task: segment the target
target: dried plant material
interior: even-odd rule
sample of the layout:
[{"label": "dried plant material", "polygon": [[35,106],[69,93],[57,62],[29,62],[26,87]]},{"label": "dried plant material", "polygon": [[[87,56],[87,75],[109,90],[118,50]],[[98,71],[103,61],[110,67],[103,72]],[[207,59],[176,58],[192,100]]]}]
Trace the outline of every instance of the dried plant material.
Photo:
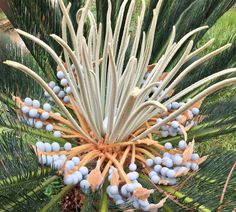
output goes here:
[{"label": "dried plant material", "polygon": [[168,196],[159,201],[159,203],[155,204],[151,204],[149,210],[149,211],[153,212],[158,210],[157,209],[161,208],[165,205],[164,204],[168,198]]},{"label": "dried plant material", "polygon": [[172,89],[167,93],[168,96],[172,96],[175,91],[176,90]]},{"label": "dried plant material", "polygon": [[200,108],[201,105],[205,98],[205,97],[201,99],[196,102],[192,105],[192,108],[197,107],[195,108]]},{"label": "dried plant material", "polygon": [[190,160],[191,157],[193,153],[194,149],[194,139],[193,141],[189,143],[186,149],[184,150],[183,155],[183,163],[185,163]]},{"label": "dried plant material", "polygon": [[144,200],[148,199],[150,195],[155,191],[153,190],[149,190],[145,188],[138,188],[134,190],[133,195],[137,198],[143,200]]},{"label": "dried plant material", "polygon": [[199,160],[191,161],[198,164],[199,165],[206,161],[208,157],[207,155],[205,156],[204,156],[198,159]]},{"label": "dried plant material", "polygon": [[169,73],[168,72],[164,72],[158,79],[158,81],[164,80],[168,75]]},{"label": "dried plant material", "polygon": [[182,119],[180,120],[179,121],[180,124],[182,124],[186,122],[188,118],[187,117],[186,113],[183,113],[182,115]]},{"label": "dried plant material", "polygon": [[113,169],[112,176],[110,182],[111,185],[114,186],[112,185],[118,186],[120,181],[119,178],[119,174],[117,170],[115,169]]},{"label": "dried plant material", "polygon": [[88,176],[88,179],[87,179],[90,184],[91,188],[91,189],[93,192],[100,186],[103,181],[102,173],[101,172],[99,168],[97,166],[96,168],[92,170]]},{"label": "dried plant material", "polygon": [[163,178],[159,180],[158,184],[161,185],[168,185],[169,183],[169,181],[165,179],[163,179]]},{"label": "dried plant material", "polygon": [[156,65],[156,63],[150,65],[148,65],[148,67],[147,71],[150,72],[153,70]]},{"label": "dried plant material", "polygon": [[185,128],[186,131],[188,131],[193,127],[194,123],[195,122],[190,122]]},{"label": "dried plant material", "polygon": [[207,116],[205,115],[199,115],[195,117],[194,120],[198,123],[202,122]]},{"label": "dried plant material", "polygon": [[183,168],[181,168],[181,170],[177,172],[175,176],[177,177],[181,176],[185,176],[189,171],[190,169],[185,167]]},{"label": "dried plant material", "polygon": [[187,133],[185,127],[183,125],[179,125],[180,128],[183,134],[185,142],[186,140],[187,142]]}]

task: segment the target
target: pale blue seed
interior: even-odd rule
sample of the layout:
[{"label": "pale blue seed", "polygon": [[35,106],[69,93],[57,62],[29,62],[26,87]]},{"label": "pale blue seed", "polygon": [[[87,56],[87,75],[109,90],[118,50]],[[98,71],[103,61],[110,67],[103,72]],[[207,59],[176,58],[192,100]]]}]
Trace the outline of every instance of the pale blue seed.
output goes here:
[{"label": "pale blue seed", "polygon": [[55,142],[53,142],[51,146],[52,146],[52,151],[57,152],[60,150],[60,146],[59,143]]},{"label": "pale blue seed", "polygon": [[154,163],[152,159],[147,159],[146,161],[146,165],[149,167],[153,166],[153,162]]},{"label": "pale blue seed", "polygon": [[57,77],[60,79],[61,79],[65,76],[64,75],[63,71],[58,71],[57,73]]},{"label": "pale blue seed", "polygon": [[192,111],[193,115],[197,115],[201,112],[200,111],[199,109],[195,107],[196,108],[192,108]]},{"label": "pale blue seed", "polygon": [[51,152],[52,150],[51,145],[52,144],[48,143],[43,144],[45,145],[45,151],[47,152]]},{"label": "pale blue seed", "polygon": [[45,103],[43,106],[43,109],[48,112],[52,111],[51,110],[51,105],[49,103]]},{"label": "pale blue seed", "polygon": [[36,141],[36,146],[38,149],[39,150],[43,152],[45,151],[45,146],[43,142],[39,141],[37,143]]},{"label": "pale blue seed", "polygon": [[57,84],[53,81],[50,81],[49,84],[48,84],[51,89],[53,89],[56,85]]},{"label": "pale blue seed", "polygon": [[53,134],[54,137],[56,138],[60,138],[61,136],[61,132],[59,131],[55,131]]},{"label": "pale blue seed", "polygon": [[72,146],[71,143],[67,142],[66,144],[65,142],[64,149],[67,151],[71,150]]},{"label": "pale blue seed", "polygon": [[40,121],[36,121],[35,126],[38,130],[39,129],[43,127],[43,123]]},{"label": "pale blue seed", "polygon": [[74,163],[74,162],[70,160],[68,161],[67,161],[65,166],[67,171],[72,171],[70,170],[74,169],[75,164]]},{"label": "pale blue seed", "polygon": [[194,153],[193,155],[192,153],[191,160],[198,160],[199,159],[199,155],[197,153]]},{"label": "pale blue seed", "polygon": [[64,184],[67,185],[73,185],[74,179],[72,176],[73,175],[68,175],[64,177]]},{"label": "pale blue seed", "polygon": [[83,176],[89,175],[88,174],[88,168],[84,166],[82,166],[79,170]]},{"label": "pale blue seed", "polygon": [[165,149],[169,150],[173,148],[171,143],[167,142],[167,144],[166,142],[164,146],[165,148]]},{"label": "pale blue seed", "polygon": [[174,128],[178,128],[179,127],[179,123],[176,121],[172,121],[171,126]]},{"label": "pale blue seed", "polygon": [[135,163],[131,163],[129,166],[129,170],[131,171],[135,171],[137,169],[137,165]]},{"label": "pale blue seed", "polygon": [[27,113],[29,112],[29,108],[27,106],[23,106],[21,109],[22,112],[26,114]]},{"label": "pale blue seed", "polygon": [[49,113],[47,112],[43,112],[40,117],[42,120],[47,120],[49,117]]},{"label": "pale blue seed", "polygon": [[161,170],[161,174],[162,176],[166,176],[166,174],[169,169],[167,167],[163,167]]},{"label": "pale blue seed", "polygon": [[31,109],[29,112],[29,116],[33,118],[37,117],[37,110],[35,109]]},{"label": "pale blue seed", "polygon": [[159,182],[160,178],[158,175],[154,175],[151,177],[151,181],[155,184],[157,184]]},{"label": "pale blue seed", "polygon": [[162,166],[160,165],[155,165],[154,168],[155,172],[160,172],[162,168]]},{"label": "pale blue seed", "polygon": [[65,96],[63,99],[64,102],[67,103],[71,100],[70,99],[68,96]]},{"label": "pale blue seed", "polygon": [[199,168],[198,164],[194,163],[192,163],[191,168],[193,171],[197,171]]},{"label": "pale blue seed", "polygon": [[33,100],[32,104],[34,108],[38,109],[39,107],[40,109],[40,102],[37,100]]},{"label": "pale blue seed", "polygon": [[53,89],[54,93],[56,93],[56,94],[60,92],[60,87],[59,86],[55,86]]},{"label": "pale blue seed", "polygon": [[31,98],[28,97],[24,99],[24,103],[28,106],[32,106],[32,104],[33,102]]},{"label": "pale blue seed", "polygon": [[178,145],[179,149],[183,150],[186,149],[187,145],[186,141],[182,140],[180,141],[179,141]]},{"label": "pale blue seed", "polygon": [[54,128],[52,124],[48,124],[46,127],[46,130],[50,132],[53,131]]},{"label": "pale blue seed", "polygon": [[79,157],[73,157],[72,160],[76,166],[80,164],[80,160]]},{"label": "pale blue seed", "polygon": [[63,79],[61,79],[60,83],[62,86],[66,86],[68,82],[64,77]]},{"label": "pale blue seed", "polygon": [[167,177],[170,178],[175,178],[176,174],[177,173],[173,170],[169,169],[166,173]]},{"label": "pale blue seed", "polygon": [[154,163],[158,165],[161,164],[162,160],[162,158],[160,157],[155,157],[154,159]]},{"label": "pale blue seed", "polygon": [[60,91],[58,94],[59,99],[60,98],[63,98],[65,96],[65,92],[64,91]]}]

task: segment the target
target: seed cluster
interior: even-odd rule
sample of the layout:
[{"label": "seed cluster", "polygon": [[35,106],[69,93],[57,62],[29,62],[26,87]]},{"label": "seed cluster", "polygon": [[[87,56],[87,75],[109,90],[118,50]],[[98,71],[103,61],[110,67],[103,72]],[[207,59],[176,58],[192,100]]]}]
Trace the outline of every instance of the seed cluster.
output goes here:
[{"label": "seed cluster", "polygon": [[[198,162],[199,158],[200,158],[198,154],[194,153],[190,156],[188,156],[188,160],[184,159],[183,153],[172,154],[168,152],[164,152],[163,154],[154,158],[150,158],[146,160],[146,164],[150,169],[149,176],[151,180],[154,184],[162,184],[175,185],[177,182],[177,177],[186,175],[186,174],[189,170],[196,171],[199,169]],[[181,140],[178,145],[180,151],[187,149],[187,143],[183,140]],[[173,148],[171,143],[165,143],[165,145],[164,146],[166,150],[170,150]]]},{"label": "seed cluster", "polygon": [[[60,85],[56,84],[56,82],[54,81],[50,81],[48,84],[49,86],[58,97],[66,104],[70,102],[70,100],[69,96],[72,92],[72,90],[70,86],[69,87],[68,82],[64,75],[63,71],[59,70],[57,72],[57,77],[60,81]],[[53,100],[46,90],[44,94],[50,101],[54,101]],[[73,64],[71,67],[72,71],[74,68]]]},{"label": "seed cluster", "polygon": [[[79,185],[81,189],[85,193],[90,190],[94,191],[100,188],[107,177],[109,184],[106,189],[108,196],[114,201],[117,206],[126,203],[132,204],[134,208],[147,211],[156,206],[148,201],[148,198],[153,191],[145,189],[139,182],[140,173],[145,173],[150,179],[153,184],[175,185],[177,183],[178,177],[185,176],[190,171],[197,171],[199,168],[199,164],[203,162],[206,158],[204,157],[200,158],[198,154],[193,152],[193,143],[187,144],[184,140],[180,140],[178,144],[178,148],[173,148],[172,143],[165,143],[164,146],[157,144],[159,150],[156,156],[154,155],[149,158],[133,161],[132,157],[127,158],[124,169],[120,169],[116,163],[115,167],[109,160],[103,165],[105,157],[101,157],[97,162],[97,165],[94,169],[93,161],[85,163],[87,155],[82,153],[81,149],[84,146],[76,147],[72,147],[71,143],[66,142],[62,148],[57,142],[53,142],[52,144],[40,142],[35,143],[39,161],[40,164],[50,166],[59,171],[64,177],[64,185]],[[108,165],[108,171],[103,176],[100,172],[100,168],[103,172],[107,167]],[[126,177],[126,180],[121,180],[120,176],[123,175],[119,172],[125,172],[123,173]],[[93,181],[100,181],[99,183],[98,183],[93,186]],[[120,161],[122,161],[124,156],[121,156]],[[84,144],[88,146],[92,144]],[[128,155],[128,151],[124,154]],[[119,162],[122,166],[123,162]]]},{"label": "seed cluster", "polygon": [[[53,136],[57,138],[61,137],[62,135],[61,131],[54,129],[54,123],[49,115],[52,114],[51,109],[51,105],[48,103],[43,104],[41,109],[41,103],[37,100],[32,100],[31,98],[27,97],[21,105],[20,108],[21,115],[21,119],[26,122],[29,126],[34,127],[38,129],[43,129],[49,132],[53,132]],[[54,113],[54,117],[55,116],[61,117],[60,113]]]},{"label": "seed cluster", "polygon": [[[194,119],[200,112],[199,108],[195,107],[193,107],[183,113],[179,115],[171,122],[167,124],[162,126],[160,132],[160,137],[166,137],[170,136],[173,137],[184,134],[183,133],[183,131],[180,126],[182,126],[185,128],[190,127],[195,124],[194,121]],[[167,105],[168,111],[170,113],[172,113],[177,110],[181,107],[185,105],[187,103],[181,102],[172,102],[171,104]],[[161,117],[163,118],[157,118],[155,122],[160,123],[166,116]]]}]

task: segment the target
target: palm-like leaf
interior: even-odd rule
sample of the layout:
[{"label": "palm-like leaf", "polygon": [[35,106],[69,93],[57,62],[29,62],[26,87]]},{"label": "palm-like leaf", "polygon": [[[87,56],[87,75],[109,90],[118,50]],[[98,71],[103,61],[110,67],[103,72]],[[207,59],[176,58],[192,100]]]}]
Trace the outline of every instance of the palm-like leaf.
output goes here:
[{"label": "palm-like leaf", "polygon": [[5,203],[0,206],[1,210],[6,210],[8,211],[13,209],[19,211],[32,210],[34,211],[38,209],[50,199],[42,193],[48,185],[57,179],[57,177],[52,175],[55,173],[52,169],[44,168],[39,168],[37,158],[34,153],[30,145],[25,141],[26,137],[21,137],[14,133],[2,133],[0,140],[1,165],[0,174],[1,179],[0,182],[0,199],[1,203]]},{"label": "palm-like leaf", "polygon": [[[170,199],[165,205],[164,209],[166,208],[167,211],[192,211],[195,209],[202,211],[215,211],[219,208],[226,211],[230,211],[236,207],[235,198],[235,186],[236,182],[234,178],[236,174],[234,170],[231,175],[226,190],[226,181],[234,164],[236,160],[236,151],[224,151],[220,153],[219,152],[211,154],[207,161],[203,164],[200,171],[187,177],[188,180],[184,179],[178,186],[174,187],[162,186],[157,189],[160,192],[153,196],[153,202],[156,198],[160,198],[160,193],[166,192],[170,195]],[[143,182],[149,189],[153,188],[153,185],[148,181],[147,181],[145,176],[143,176]],[[222,203],[220,202],[224,189],[225,191],[225,195]]]}]

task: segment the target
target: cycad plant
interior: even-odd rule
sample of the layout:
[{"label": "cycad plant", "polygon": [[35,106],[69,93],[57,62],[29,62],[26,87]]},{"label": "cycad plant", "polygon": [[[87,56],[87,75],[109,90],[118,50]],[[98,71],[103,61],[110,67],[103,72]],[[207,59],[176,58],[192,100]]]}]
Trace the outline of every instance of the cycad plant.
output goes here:
[{"label": "cycad plant", "polygon": [[[231,95],[230,104],[211,95],[223,88],[234,85],[236,68],[231,68],[235,63],[235,40],[203,56],[203,52],[215,41],[211,40],[199,48],[195,44],[204,34],[209,25],[213,25],[216,20],[236,2],[222,1],[218,2],[197,0],[188,2],[162,1],[138,2],[141,8],[135,10],[135,0],[115,1],[96,1],[95,6],[91,0],[68,3],[59,0],[55,3],[38,1],[18,1],[10,0],[5,12],[24,40],[30,53],[20,50],[5,38],[1,57],[3,62],[1,73],[1,92],[2,110],[0,123],[6,129],[1,136],[1,169],[0,194],[1,206],[3,210],[57,211],[61,209],[67,211],[121,211],[132,209],[147,211],[163,210],[167,211],[188,210],[214,211],[219,210],[233,210],[236,206],[235,197],[235,176],[232,167],[236,159],[236,153],[232,151],[200,157],[194,150],[195,141],[232,131],[235,126],[235,113],[234,95]],[[133,13],[139,13],[138,18],[133,18]]]}]

